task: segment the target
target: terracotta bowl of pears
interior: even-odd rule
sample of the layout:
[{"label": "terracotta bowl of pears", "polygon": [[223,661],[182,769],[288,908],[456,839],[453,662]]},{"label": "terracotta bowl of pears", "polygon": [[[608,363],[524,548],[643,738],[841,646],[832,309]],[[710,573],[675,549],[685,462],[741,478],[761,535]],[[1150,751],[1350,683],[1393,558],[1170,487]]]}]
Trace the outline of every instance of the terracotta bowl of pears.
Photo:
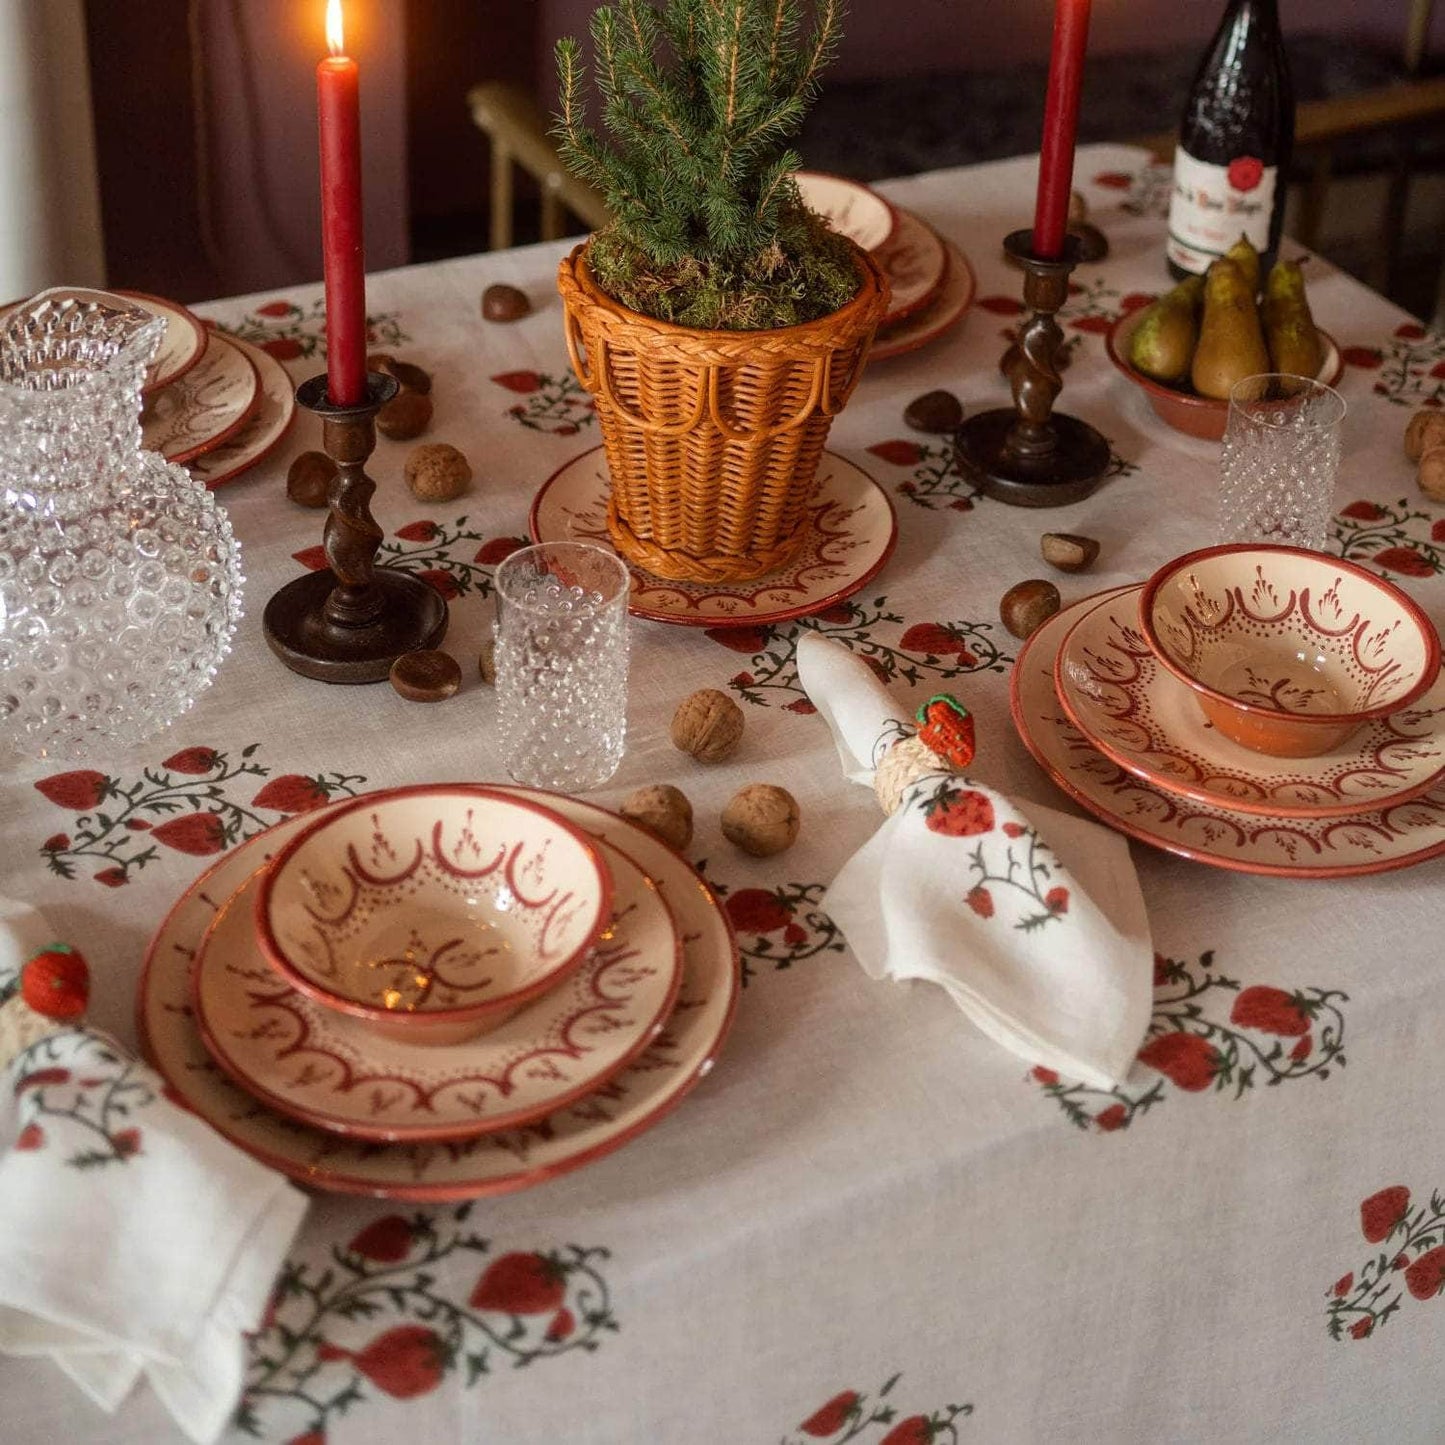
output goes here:
[{"label": "terracotta bowl of pears", "polygon": [[[1157,324],[1157,308],[1167,304],[1177,291],[1119,317],[1107,334],[1108,359],[1146,395],[1158,419],[1179,432],[1209,442],[1221,441],[1231,413],[1227,387],[1222,383],[1210,389],[1226,393],[1220,398],[1195,391],[1193,362],[1198,342],[1198,326],[1192,338],[1181,337],[1170,350],[1160,370],[1179,374],[1171,381],[1147,374],[1136,365],[1137,352],[1134,338],[1142,325]],[[1319,358],[1319,365],[1311,369],[1315,380],[1332,387],[1344,371],[1344,360],[1332,336],[1315,326],[1306,307],[1301,324],[1308,328],[1317,344],[1304,354]],[[1256,362],[1239,376],[1267,371],[1292,371],[1298,375],[1298,351],[1278,351],[1268,343]],[[1259,305],[1260,341],[1274,342],[1274,332],[1270,320],[1270,295]],[[1303,302],[1303,287],[1299,282],[1299,301]]]}]

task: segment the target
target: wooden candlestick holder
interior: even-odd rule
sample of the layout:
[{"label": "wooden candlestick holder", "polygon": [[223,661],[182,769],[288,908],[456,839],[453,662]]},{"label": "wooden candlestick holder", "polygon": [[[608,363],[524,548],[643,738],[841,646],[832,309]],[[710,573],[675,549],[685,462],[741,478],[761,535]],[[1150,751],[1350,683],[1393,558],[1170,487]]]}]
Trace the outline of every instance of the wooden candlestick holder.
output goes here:
[{"label": "wooden candlestick holder", "polygon": [[426,583],[400,570],[373,564],[384,534],[368,508],[376,485],[364,468],[375,446],[375,415],[397,393],[399,383],[385,375],[369,373],[366,400],[346,407],[329,401],[326,374],[310,378],[296,389],[299,403],[323,419],[323,448],[340,469],[330,485],[323,541],[329,569],[309,573],[283,586],[268,601],[263,618],[264,634],[273,652],[294,672],[329,683],[370,683],[386,679],[397,656],[438,645],[447,630],[448,612],[444,599]]},{"label": "wooden candlestick holder", "polygon": [[1017,506],[1046,507],[1070,504],[1089,495],[1107,475],[1111,458],[1108,443],[1095,428],[1074,417],[1052,411],[1063,382],[1056,362],[1064,336],[1054,316],[1068,297],[1068,277],[1080,260],[1080,242],[1072,235],[1066,236],[1061,258],[1043,259],[1032,253],[1032,230],[1018,230],[1007,236],[1003,247],[1024,270],[1024,300],[1029,312],[1005,366],[1015,406],[982,412],[965,421],[956,435],[956,454],[960,472],[991,498]]}]

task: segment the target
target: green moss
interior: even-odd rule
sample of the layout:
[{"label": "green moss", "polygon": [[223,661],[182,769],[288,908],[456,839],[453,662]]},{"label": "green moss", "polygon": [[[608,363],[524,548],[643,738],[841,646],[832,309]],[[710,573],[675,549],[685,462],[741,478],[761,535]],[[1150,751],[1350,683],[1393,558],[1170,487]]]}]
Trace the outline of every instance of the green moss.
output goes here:
[{"label": "green moss", "polygon": [[661,266],[609,225],[594,235],[588,254],[589,267],[600,288],[632,310],[665,321],[698,329],[755,330],[785,327],[817,319],[841,308],[857,294],[861,282],[850,244],[799,202],[789,206],[781,217],[775,242],[740,265],[693,256]]}]

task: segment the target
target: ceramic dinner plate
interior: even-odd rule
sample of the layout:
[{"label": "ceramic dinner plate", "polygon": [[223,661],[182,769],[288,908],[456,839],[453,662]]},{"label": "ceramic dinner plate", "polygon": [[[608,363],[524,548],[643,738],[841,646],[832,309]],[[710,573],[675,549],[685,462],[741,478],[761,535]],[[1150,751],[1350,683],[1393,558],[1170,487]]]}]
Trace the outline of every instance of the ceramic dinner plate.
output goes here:
[{"label": "ceramic dinner plate", "polygon": [[1403,801],[1440,784],[1445,771],[1445,674],[1418,703],[1387,718],[1371,721],[1334,753],[1306,759],[1273,758],[1247,750],[1225,737],[1206,722],[1191,692],[1159,664],[1138,627],[1140,585],[1086,611],[1062,643],[1054,670],[1059,699],[1072,722],[1100,751],[1129,772],[1188,799],[1244,812],[1303,817],[1345,816]]},{"label": "ceramic dinner plate", "polygon": [[844,177],[822,172],[798,171],[794,177],[806,206],[823,217],[834,230],[854,241],[864,251],[876,251],[887,243],[896,231],[898,213],[890,202],[865,184]]},{"label": "ceramic dinner plate", "polygon": [[[881,570],[896,543],[896,517],[887,495],[860,467],[836,454],[826,451],[820,463],[810,533],[799,556],[785,568],[744,584],[690,584],[664,580],[633,567],[629,611],[638,617],[688,626],[715,627],[770,624],[810,615],[857,592]],[[611,546],[606,520],[610,481],[602,447],[598,447],[572,460],[546,482],[533,503],[529,527],[534,541],[585,540]]]},{"label": "ceramic dinner plate", "polygon": [[943,285],[928,304],[907,319],[880,331],[869,354],[869,363],[885,360],[920,348],[938,339],[962,322],[973,301],[977,284],[971,266],[963,252],[950,241],[943,241],[947,254],[947,274]]},{"label": "ceramic dinner plate", "polygon": [[258,408],[260,397],[258,370],[250,358],[228,335],[212,330],[206,352],[199,363],[176,382],[151,396],[142,414],[142,444],[172,462],[184,463],[228,440],[238,432]]},{"label": "ceramic dinner plate", "polygon": [[604,844],[601,850],[614,882],[612,920],[587,960],[568,980],[488,1033],[460,1045],[434,1047],[382,1037],[361,1021],[312,1003],[272,970],[257,945],[253,913],[259,870],[226,902],[205,935],[191,971],[196,1022],[212,1055],[246,1090],[291,1117],[340,1134],[383,1141],[453,1139],[522,1125],[554,1111],[598,1087],[634,1059],[657,1036],[676,1000],[682,972],[681,945],[670,909],[656,885],[618,848]]},{"label": "ceramic dinner plate", "polygon": [[1034,632],[1024,646],[1011,676],[1011,712],[1020,738],[1042,768],[1075,801],[1115,829],[1166,851],[1227,870],[1299,878],[1332,878],[1388,871],[1413,865],[1445,852],[1445,786],[1404,802],[1340,818],[1304,818],[1254,814],[1197,803],[1133,775],[1100,752],[1074,725],[1061,706],[1053,681],[1057,653],[1069,631],[1090,608],[1133,589],[1121,587],[1061,610]]},{"label": "ceramic dinner plate", "polygon": [[917,313],[933,300],[945,283],[949,266],[948,249],[940,236],[916,215],[899,209],[897,226],[892,236],[874,255],[891,283],[889,309],[880,326],[890,328]]},{"label": "ceramic dinner plate", "polygon": [[535,790],[505,788],[556,810],[629,855],[656,883],[673,910],[683,942],[683,977],[678,1000],[662,1031],[636,1060],[599,1090],[568,1105],[534,1125],[460,1141],[420,1144],[376,1144],[328,1134],[277,1114],[236,1086],[208,1055],[189,1004],[189,969],[207,928],[237,889],[315,814],[287,821],[235,848],[186,890],[156,933],[147,952],[138,993],[138,1030],[147,1055],[185,1104],[241,1148],[300,1182],[324,1190],[427,1202],[462,1199],[519,1190],[572,1170],[614,1151],[657,1123],[711,1070],[730,1026],[740,989],[739,960],[731,929],[710,891],[685,861],[640,828],[592,804]]},{"label": "ceramic dinner plate", "polygon": [[264,350],[229,334],[227,339],[252,361],[257,371],[259,405],[252,417],[226,441],[194,458],[187,465],[193,476],[210,489],[235,479],[264,459],[281,441],[289,429],[296,412],[295,386],[283,364]]}]

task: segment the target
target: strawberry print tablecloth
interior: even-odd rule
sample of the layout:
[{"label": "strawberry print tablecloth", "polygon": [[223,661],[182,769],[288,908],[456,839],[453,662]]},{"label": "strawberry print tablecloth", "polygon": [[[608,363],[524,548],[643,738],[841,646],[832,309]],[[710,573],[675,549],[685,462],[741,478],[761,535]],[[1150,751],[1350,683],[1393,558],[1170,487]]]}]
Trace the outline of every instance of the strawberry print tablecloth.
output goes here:
[{"label": "strawberry print tablecloth", "polygon": [[[1218,449],[1165,429],[1106,360],[1102,331],[1162,286],[1167,173],[1130,148],[1081,150],[1076,176],[1112,246],[1106,262],[1079,270],[1064,322],[1073,352],[1062,403],[1109,436],[1118,474],[1089,501],[1042,515],[975,497],[938,442],[903,426],[908,400],[945,385],[971,409],[1005,399],[997,361],[1022,307],[999,244],[1032,210],[1033,159],[930,174],[882,188],[965,250],[979,278],[965,325],[926,349],[870,369],[830,443],[882,483],[899,514],[898,550],[862,593],[801,622],[717,632],[635,623],[628,753],[602,804],[654,780],[683,785],[699,817],[692,858],[718,890],[740,937],[746,982],[733,1034],[712,1073],[674,1114],[615,1154],[528,1192],[469,1205],[422,1207],[319,1196],[252,1350],[248,1393],[230,1437],[308,1445],[447,1439],[507,1442],[810,1442],[1439,1440],[1445,1433],[1438,1367],[1445,1345],[1445,1154],[1438,1085],[1445,993],[1439,946],[1443,864],[1326,884],[1222,873],[1135,846],[1157,950],[1155,1015],[1137,1067],[1108,1093],[1021,1064],[971,1028],[937,988],[870,983],[819,903],[826,884],[879,822],[871,796],[843,781],[825,729],[798,688],[792,650],[803,628],[820,630],[870,659],[910,709],[941,689],[958,692],[977,716],[980,778],[1022,799],[1068,807],[1012,734],[1006,684],[1019,645],[998,623],[997,600],[1013,582],[1042,573],[1037,536],[1046,528],[1096,535],[1103,553],[1090,574],[1058,579],[1066,601],[1144,577],[1166,558],[1212,541]],[[244,544],[248,612],[235,652],[195,711],[163,739],[66,769],[13,765],[0,783],[5,892],[38,903],[92,959],[95,1023],[133,1041],[133,992],[144,944],[181,890],[218,856],[282,818],[371,787],[499,775],[491,690],[471,681],[495,565],[526,531],[530,499],[552,473],[598,441],[594,415],[569,375],[553,279],[559,244],[375,275],[368,287],[377,344],[436,373],[434,439],[462,447],[478,474],[470,493],[442,507],[417,504],[400,481],[405,446],[381,441],[373,463],[386,559],[426,576],[452,600],[451,647],[470,681],[453,701],[423,709],[382,688],[326,688],[281,669],[259,636],[265,598],[317,558],[321,518],[285,500],[286,465],[320,436],[308,416],[269,460],[219,493]],[[1333,546],[1395,579],[1445,622],[1445,510],[1418,492],[1400,442],[1411,407],[1445,402],[1445,342],[1317,257],[1306,262],[1314,314],[1345,350],[1346,434]],[[0,1361],[4,1440],[159,1442],[179,1437],[149,1396],[102,1417],[43,1362]],[[207,315],[284,358],[299,381],[322,364],[318,287],[206,306]],[[717,814],[736,788],[758,780],[786,784],[803,808],[802,840],[775,861],[749,861],[722,840]],[[670,748],[667,724],[679,699],[704,685],[731,691],[748,716],[744,745],[729,762],[704,768]],[[493,280],[523,286],[537,310],[515,327],[484,324],[477,301]]]}]

